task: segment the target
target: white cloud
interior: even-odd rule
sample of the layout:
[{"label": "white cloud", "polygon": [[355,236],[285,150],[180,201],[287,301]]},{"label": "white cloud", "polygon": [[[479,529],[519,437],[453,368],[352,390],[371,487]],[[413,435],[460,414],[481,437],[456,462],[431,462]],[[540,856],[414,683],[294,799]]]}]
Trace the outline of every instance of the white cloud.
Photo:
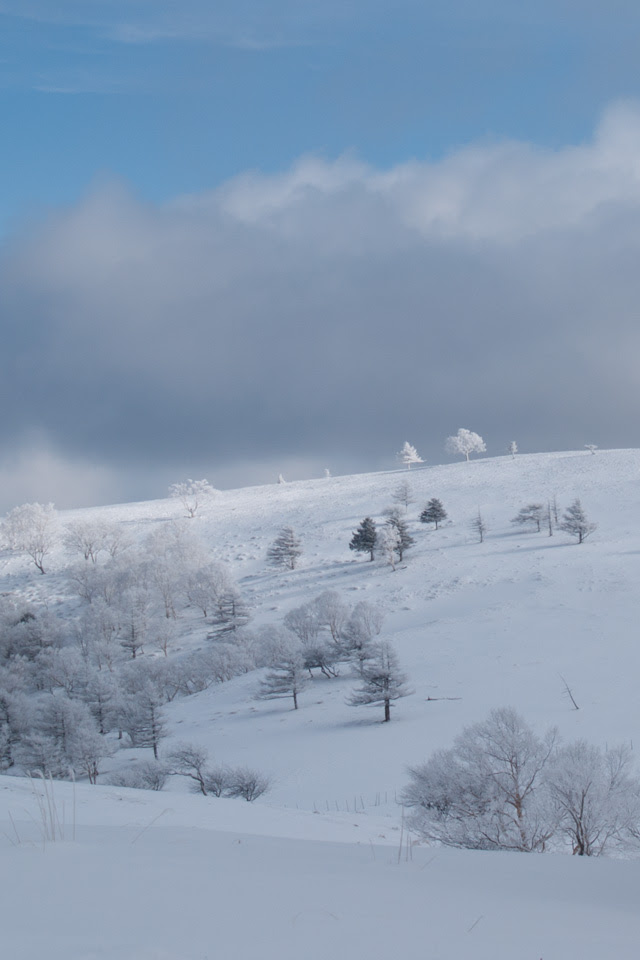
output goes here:
[{"label": "white cloud", "polygon": [[99,462],[114,476],[148,477],[145,494],[158,492],[157,475],[212,475],[247,483],[247,461],[257,465],[251,479],[265,478],[288,457],[311,468],[327,459],[336,472],[359,465],[370,468],[409,435],[430,460],[442,457],[442,439],[464,423],[481,432],[494,453],[515,436],[521,448],[637,444],[637,353],[640,341],[636,307],[640,299],[640,109],[631,102],[607,110],[591,142],[551,151],[520,143],[475,145],[432,164],[413,162],[381,172],[349,156],[335,161],[306,156],[280,176],[244,175],[207,194],[181,198],[161,209],[139,203],[119,186],[102,185],[77,206],[56,216],[7,246],[1,266],[4,297],[2,377],[14,413],[0,424],[0,441],[15,446],[34,429],[84,463]]}]

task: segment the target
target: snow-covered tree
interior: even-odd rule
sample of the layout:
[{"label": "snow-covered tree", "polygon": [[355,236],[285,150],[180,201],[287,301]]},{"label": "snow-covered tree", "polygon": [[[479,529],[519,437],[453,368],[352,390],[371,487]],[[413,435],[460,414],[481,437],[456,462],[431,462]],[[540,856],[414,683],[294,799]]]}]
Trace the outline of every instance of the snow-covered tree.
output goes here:
[{"label": "snow-covered tree", "polygon": [[534,524],[538,532],[541,530],[541,524],[547,519],[547,509],[542,503],[532,503],[521,508],[516,516],[510,521],[514,524],[522,525],[529,524]]},{"label": "snow-covered tree", "polygon": [[486,445],[481,436],[465,428],[460,428],[456,435],[448,437],[446,443],[446,451],[452,454],[464,456],[468,462],[472,453],[481,453],[486,452]]},{"label": "snow-covered tree", "polygon": [[395,503],[402,504],[405,508],[405,512],[407,512],[409,506],[415,502],[415,500],[411,486],[407,481],[402,481],[396,488],[392,494],[392,498]]},{"label": "snow-covered tree", "polygon": [[267,559],[270,564],[274,566],[283,566],[291,570],[295,569],[298,559],[302,554],[302,550],[301,543],[294,531],[290,526],[284,526],[267,551]]},{"label": "snow-covered tree", "polygon": [[405,520],[402,518],[397,510],[392,510],[389,514],[388,518],[385,523],[385,528],[392,528],[396,531],[395,544],[395,551],[401,563],[403,559],[405,550],[409,549],[415,542],[414,538],[410,535],[408,526]]},{"label": "snow-covered tree", "polygon": [[363,664],[361,674],[361,684],[347,700],[348,704],[354,706],[382,704],[384,709],[384,723],[391,720],[391,705],[399,699],[408,696],[413,692],[408,688],[406,674],[400,669],[397,657],[388,641],[377,643],[372,657]]},{"label": "snow-covered tree", "polygon": [[594,444],[584,444],[585,448],[593,455],[595,455],[597,450],[598,450],[598,446]]},{"label": "snow-covered tree", "polygon": [[407,469],[410,469],[412,464],[423,463],[424,461],[419,455],[415,447],[411,445],[407,440],[401,450],[397,455],[397,459],[402,463],[407,466]]},{"label": "snow-covered tree", "polygon": [[580,499],[576,499],[567,509],[563,516],[562,522],[559,523],[559,528],[564,531],[577,538],[579,544],[583,542],[589,535],[597,529],[597,524],[588,521],[581,505]]},{"label": "snow-covered tree", "polygon": [[280,485],[286,484],[287,481],[285,479],[282,473],[279,473],[277,483]]},{"label": "snow-covered tree", "polygon": [[53,505],[54,504],[26,503],[11,510],[2,521],[1,533],[3,542],[9,549],[26,553],[30,556],[40,573],[45,574],[44,561],[55,541],[56,535],[56,524],[57,514]]},{"label": "snow-covered tree", "polygon": [[584,856],[599,856],[611,849],[628,847],[637,840],[640,821],[640,783],[631,774],[631,752],[625,745],[603,749],[578,740],[559,749],[545,772],[545,781],[558,814],[559,829],[571,845],[573,854]]},{"label": "snow-covered tree", "polygon": [[273,699],[292,698],[294,709],[298,710],[298,697],[300,692],[308,682],[306,674],[303,653],[299,642],[293,643],[280,643],[278,651],[274,650],[269,664],[269,668],[262,681],[257,695],[259,699],[269,700]]},{"label": "snow-covered tree", "polygon": [[480,510],[478,510],[477,516],[470,521],[470,526],[477,536],[480,543],[483,543],[487,531],[487,527],[483,517],[482,516]]},{"label": "snow-covered tree", "polygon": [[403,794],[403,803],[413,809],[410,819],[411,828],[424,837],[452,846],[479,849],[543,850],[555,831],[556,817],[549,804],[543,781],[543,773],[553,753],[556,735],[553,729],[540,739],[516,711],[509,707],[491,711],[486,721],[465,728],[449,750],[439,750],[425,763],[410,768],[411,780]]},{"label": "snow-covered tree", "polygon": [[70,550],[81,554],[85,559],[96,564],[101,553],[106,553],[113,557],[117,554],[123,545],[125,539],[123,531],[118,524],[97,520],[81,520],[67,524],[64,539],[65,546]]},{"label": "snow-covered tree", "polygon": [[420,521],[424,523],[434,523],[436,531],[441,522],[447,518],[447,513],[440,500],[436,498],[431,498],[420,515]]},{"label": "snow-covered tree", "polygon": [[174,483],[170,485],[169,490],[170,497],[180,500],[189,518],[193,518],[202,504],[209,500],[217,493],[208,480],[204,479],[199,480],[187,479],[187,480]]},{"label": "snow-covered tree", "polygon": [[247,767],[240,767],[231,769],[228,781],[228,785],[225,791],[226,796],[234,798],[241,798],[251,803],[269,790],[271,786],[271,778],[266,775]]},{"label": "snow-covered tree", "polygon": [[242,597],[239,589],[234,585],[230,585],[227,589],[219,598],[215,605],[211,619],[213,626],[212,636],[219,638],[226,636],[230,638],[248,624],[251,618],[250,612]]},{"label": "snow-covered tree", "polygon": [[350,549],[360,553],[369,553],[371,562],[375,556],[375,550],[377,538],[377,534],[375,522],[370,517],[366,517],[360,524],[358,528],[353,534],[352,538],[349,544]]},{"label": "snow-covered tree", "polygon": [[510,457],[514,458],[518,452],[518,447],[516,442],[517,441],[513,440],[508,443],[507,451],[512,456]]}]

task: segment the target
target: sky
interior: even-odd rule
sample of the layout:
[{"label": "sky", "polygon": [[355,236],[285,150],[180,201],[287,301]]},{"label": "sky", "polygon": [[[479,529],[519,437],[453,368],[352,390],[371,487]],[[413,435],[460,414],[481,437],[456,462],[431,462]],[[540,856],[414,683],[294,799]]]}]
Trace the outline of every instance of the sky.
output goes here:
[{"label": "sky", "polygon": [[3,416],[0,422],[0,511],[33,498],[66,506],[163,496],[171,481],[202,476],[222,487],[345,472],[394,468],[396,451],[409,439],[429,463],[445,461],[444,439],[462,425],[483,435],[489,455],[501,455],[514,438],[522,451],[639,445],[637,363],[640,224],[640,7],[628,1],[396,0],[260,0],[55,0],[0,0],[0,115],[4,137],[0,165],[0,309]]}]

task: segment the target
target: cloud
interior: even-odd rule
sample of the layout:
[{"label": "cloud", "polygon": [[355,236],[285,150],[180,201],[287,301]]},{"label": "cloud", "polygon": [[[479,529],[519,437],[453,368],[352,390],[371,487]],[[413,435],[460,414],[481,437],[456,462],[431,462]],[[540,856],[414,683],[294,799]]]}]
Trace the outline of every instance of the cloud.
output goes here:
[{"label": "cloud", "polygon": [[280,175],[246,174],[207,194],[179,198],[161,208],[143,204],[119,185],[101,185],[74,208],[62,211],[7,243],[0,262],[4,416],[0,422],[0,445],[16,450],[36,431],[64,462],[101,465],[96,498],[108,487],[139,496],[162,495],[168,481],[183,475],[206,475],[214,484],[269,480],[279,463],[292,462],[297,471],[364,469],[392,465],[394,453],[407,438],[429,459],[442,460],[443,439],[461,425],[480,432],[496,455],[514,438],[522,450],[638,444],[637,416],[640,279],[640,107],[624,102],[606,111],[591,142],[550,152],[521,142],[471,146],[433,164],[411,163],[380,171],[349,157],[332,161],[308,156]]}]

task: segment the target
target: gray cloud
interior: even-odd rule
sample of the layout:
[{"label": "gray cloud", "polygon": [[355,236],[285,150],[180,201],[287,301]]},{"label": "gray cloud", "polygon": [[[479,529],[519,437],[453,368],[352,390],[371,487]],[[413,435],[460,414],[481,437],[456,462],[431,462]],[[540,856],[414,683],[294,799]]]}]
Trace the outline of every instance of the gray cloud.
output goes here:
[{"label": "gray cloud", "polygon": [[59,487],[66,462],[69,475],[86,475],[86,497],[162,495],[166,481],[184,475],[207,475],[215,484],[269,480],[282,463],[299,476],[328,464],[334,471],[388,466],[406,438],[431,460],[443,460],[443,438],[462,425],[481,432],[495,455],[514,437],[522,450],[638,444],[637,416],[640,279],[640,111],[630,103],[608,111],[591,143],[554,152],[515,143],[467,148],[435,164],[410,164],[379,172],[348,157],[334,163],[306,157],[280,176],[245,175],[206,195],[181,198],[159,209],[143,205],[116,184],[99,188],[74,209],[63,211],[6,244],[0,263],[4,411],[0,434],[5,463],[54,463]]}]

